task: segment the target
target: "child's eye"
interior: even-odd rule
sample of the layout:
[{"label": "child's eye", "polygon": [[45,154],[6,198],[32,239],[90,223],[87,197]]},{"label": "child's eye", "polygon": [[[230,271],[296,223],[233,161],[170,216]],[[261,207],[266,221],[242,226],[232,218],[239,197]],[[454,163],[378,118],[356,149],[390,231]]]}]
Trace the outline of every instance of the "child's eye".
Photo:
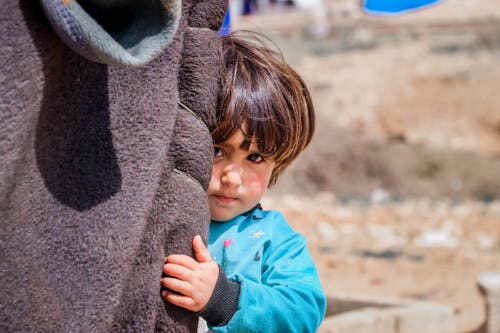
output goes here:
[{"label": "child's eye", "polygon": [[255,163],[260,163],[264,161],[264,157],[262,155],[256,154],[251,154],[249,155],[248,155],[247,159]]},{"label": "child's eye", "polygon": [[218,157],[223,156],[223,152],[221,148],[215,146],[214,149],[214,157]]}]

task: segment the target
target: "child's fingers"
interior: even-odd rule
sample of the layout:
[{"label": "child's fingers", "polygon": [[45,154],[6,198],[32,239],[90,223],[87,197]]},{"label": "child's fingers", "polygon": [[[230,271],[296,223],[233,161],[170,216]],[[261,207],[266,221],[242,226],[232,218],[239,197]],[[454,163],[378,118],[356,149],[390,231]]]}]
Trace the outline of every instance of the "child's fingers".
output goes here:
[{"label": "child's fingers", "polygon": [[200,235],[196,235],[193,240],[193,247],[195,254],[196,258],[200,263],[213,261],[212,260],[210,253],[208,249],[203,242],[203,241]]},{"label": "child's fingers", "polygon": [[161,279],[161,285],[166,288],[170,290],[180,294],[184,296],[191,297],[193,293],[193,289],[191,284],[185,281],[180,280],[175,278],[167,277]]},{"label": "child's fingers", "polygon": [[194,304],[194,302],[191,298],[171,292],[167,291],[163,291],[162,295],[165,300],[177,306],[184,308],[191,311]]},{"label": "child's fingers", "polygon": [[170,254],[165,260],[166,263],[176,264],[177,265],[183,266],[192,270],[196,268],[197,262],[196,260],[189,256],[182,254]]},{"label": "child's fingers", "polygon": [[185,281],[189,281],[191,279],[192,275],[192,270],[183,266],[175,264],[168,263],[163,266],[163,271],[167,276],[174,277],[181,280]]}]

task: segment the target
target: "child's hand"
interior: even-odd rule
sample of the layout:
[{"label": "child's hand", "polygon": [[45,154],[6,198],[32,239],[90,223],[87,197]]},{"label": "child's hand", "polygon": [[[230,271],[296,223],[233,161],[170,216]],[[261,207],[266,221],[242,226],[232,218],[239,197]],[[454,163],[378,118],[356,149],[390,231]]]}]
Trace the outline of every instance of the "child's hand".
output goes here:
[{"label": "child's hand", "polygon": [[193,238],[193,247],[195,254],[196,260],[187,255],[177,254],[169,255],[165,260],[165,264],[162,271],[168,276],[161,279],[161,283],[167,290],[162,293],[163,297],[169,302],[175,305],[197,313],[208,303],[216,284],[219,272],[219,268],[216,262],[213,261],[209,252],[199,235]]}]

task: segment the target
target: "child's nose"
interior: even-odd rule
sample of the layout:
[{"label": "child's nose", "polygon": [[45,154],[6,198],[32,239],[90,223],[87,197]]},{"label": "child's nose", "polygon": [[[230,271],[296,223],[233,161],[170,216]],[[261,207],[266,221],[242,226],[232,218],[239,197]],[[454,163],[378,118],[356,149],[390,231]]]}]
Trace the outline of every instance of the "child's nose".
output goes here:
[{"label": "child's nose", "polygon": [[238,166],[233,164],[226,167],[224,172],[221,178],[222,183],[223,183],[228,186],[240,186],[241,184],[242,179],[241,168]]}]

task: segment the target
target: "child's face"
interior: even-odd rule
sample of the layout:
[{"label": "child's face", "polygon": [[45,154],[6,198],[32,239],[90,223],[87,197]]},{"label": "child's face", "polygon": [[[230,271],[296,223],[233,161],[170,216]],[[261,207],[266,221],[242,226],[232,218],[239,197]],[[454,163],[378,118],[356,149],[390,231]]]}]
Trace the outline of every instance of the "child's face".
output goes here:
[{"label": "child's face", "polygon": [[212,175],[208,189],[208,197],[211,215],[212,220],[223,222],[231,219],[253,208],[260,200],[267,188],[275,163],[273,160],[268,160],[263,157],[254,143],[251,144],[248,151],[241,148],[244,138],[243,133],[239,130],[224,142],[215,145],[215,155]]}]

